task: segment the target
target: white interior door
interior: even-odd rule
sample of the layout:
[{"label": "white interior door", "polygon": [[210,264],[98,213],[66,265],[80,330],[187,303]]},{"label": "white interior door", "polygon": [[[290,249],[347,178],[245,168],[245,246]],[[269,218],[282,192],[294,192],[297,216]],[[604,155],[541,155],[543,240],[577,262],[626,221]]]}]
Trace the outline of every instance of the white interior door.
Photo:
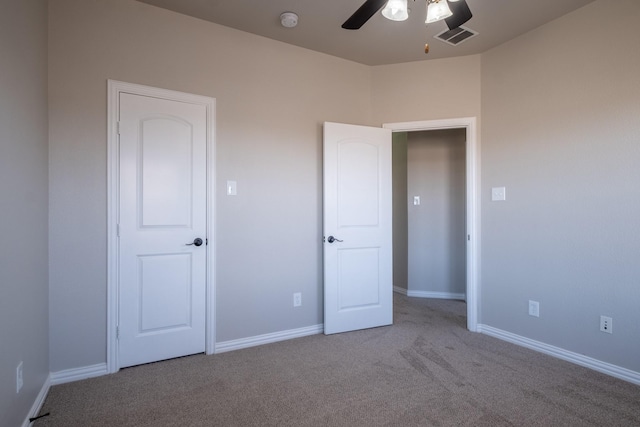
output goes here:
[{"label": "white interior door", "polygon": [[119,252],[118,327],[118,360],[121,368],[205,351],[206,241],[206,223],[207,113],[204,105],[125,93],[121,93],[119,101],[119,175],[118,248]]},{"label": "white interior door", "polygon": [[391,130],[387,129],[331,123],[324,123],[324,323],[325,333],[329,334],[388,325],[393,322],[392,247],[392,185]]}]

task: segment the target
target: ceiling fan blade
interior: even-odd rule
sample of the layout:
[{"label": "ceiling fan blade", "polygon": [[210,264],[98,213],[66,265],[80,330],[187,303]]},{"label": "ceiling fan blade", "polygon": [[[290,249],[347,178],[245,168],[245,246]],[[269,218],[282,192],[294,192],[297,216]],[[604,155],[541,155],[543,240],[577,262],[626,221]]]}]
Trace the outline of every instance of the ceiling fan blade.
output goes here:
[{"label": "ceiling fan blade", "polygon": [[354,14],[342,24],[342,29],[356,30],[360,28],[377,12],[387,3],[387,0],[366,0]]},{"label": "ceiling fan blade", "polygon": [[465,0],[460,0],[453,2],[448,2],[450,8],[452,12],[452,16],[445,19],[445,21],[449,29],[451,30],[460,26],[468,21],[473,16]]}]

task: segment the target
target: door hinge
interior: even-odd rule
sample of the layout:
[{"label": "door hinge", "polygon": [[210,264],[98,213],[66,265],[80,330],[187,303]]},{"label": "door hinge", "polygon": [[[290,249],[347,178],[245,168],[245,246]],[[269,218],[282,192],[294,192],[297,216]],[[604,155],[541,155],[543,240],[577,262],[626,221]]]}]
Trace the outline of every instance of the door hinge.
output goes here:
[{"label": "door hinge", "polygon": [[206,238],[205,241],[205,245],[208,245],[208,238]]},{"label": "door hinge", "polygon": [[117,124],[117,134],[120,135],[120,134],[121,130],[120,132],[121,127],[120,125],[120,121],[118,121]]},{"label": "door hinge", "polygon": [[120,227],[118,223],[116,226],[116,231],[117,237],[120,237]]},{"label": "door hinge", "polygon": [[470,235],[466,236],[468,237],[468,241],[470,241]]},{"label": "door hinge", "polygon": [[116,327],[116,339],[119,340],[119,327]]}]

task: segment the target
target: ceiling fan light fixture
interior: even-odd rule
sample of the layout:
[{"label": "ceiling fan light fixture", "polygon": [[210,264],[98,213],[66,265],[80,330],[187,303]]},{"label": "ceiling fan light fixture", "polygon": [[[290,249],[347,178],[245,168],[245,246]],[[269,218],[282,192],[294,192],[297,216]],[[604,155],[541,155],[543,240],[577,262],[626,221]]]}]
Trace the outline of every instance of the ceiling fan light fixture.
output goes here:
[{"label": "ceiling fan light fixture", "polygon": [[382,15],[386,18],[393,21],[405,21],[408,17],[408,11],[407,0],[389,0],[386,5],[382,11]]},{"label": "ceiling fan light fixture", "polygon": [[427,15],[426,19],[425,24],[429,24],[449,17],[453,14],[450,9],[446,0],[427,0],[428,5],[427,8]]}]

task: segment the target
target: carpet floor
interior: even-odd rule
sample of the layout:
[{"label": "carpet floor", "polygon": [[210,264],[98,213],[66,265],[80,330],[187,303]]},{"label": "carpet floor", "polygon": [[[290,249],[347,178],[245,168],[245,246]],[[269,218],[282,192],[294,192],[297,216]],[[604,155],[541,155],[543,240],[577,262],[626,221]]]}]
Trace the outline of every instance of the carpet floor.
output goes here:
[{"label": "carpet floor", "polygon": [[466,303],[457,301],[408,298],[394,293],[394,326],[384,327],[329,336],[317,335],[210,356],[196,355],[124,369],[115,374],[51,387],[41,412],[51,414],[34,422],[34,427],[67,426],[640,426],[640,387],[491,337],[466,331]]}]

